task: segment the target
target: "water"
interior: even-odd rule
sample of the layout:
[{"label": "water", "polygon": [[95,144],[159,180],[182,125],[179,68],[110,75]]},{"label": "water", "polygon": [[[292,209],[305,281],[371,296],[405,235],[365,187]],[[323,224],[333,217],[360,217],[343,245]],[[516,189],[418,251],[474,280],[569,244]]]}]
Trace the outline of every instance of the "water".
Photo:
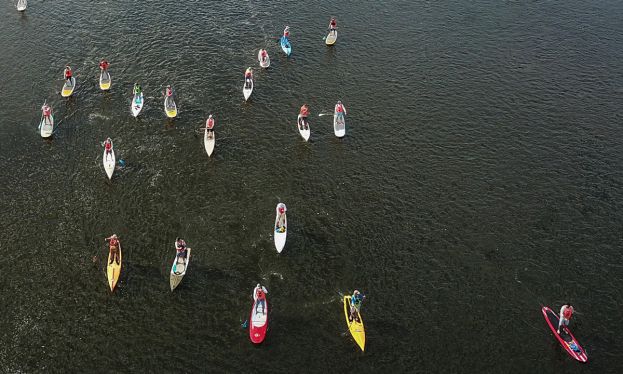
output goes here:
[{"label": "water", "polygon": [[[619,373],[623,364],[617,342],[622,296],[622,140],[621,119],[623,38],[621,2],[401,1],[325,3],[284,1],[188,2],[59,2],[31,2],[22,15],[7,1],[0,5],[0,72],[0,176],[2,315],[0,319],[0,366],[3,372],[416,372]],[[572,328],[589,355],[588,365],[573,362],[549,333],[540,311],[541,303],[556,308],[568,300],[577,308]],[[261,347],[253,347],[243,326],[251,309],[251,291],[258,281],[268,287],[271,310],[268,337]],[[355,287],[368,294],[362,311],[367,333],[366,353],[361,353],[346,331],[340,296]],[[168,278],[175,236],[183,236],[195,254],[186,277],[174,293],[169,292]],[[123,243],[123,270],[118,288],[111,295],[106,286],[104,237],[117,233]],[[289,234],[285,251],[277,256],[271,234],[275,206],[281,200],[288,205]],[[101,163],[102,143],[108,135],[127,165],[108,182]],[[60,125],[51,142],[41,139],[37,131],[40,106],[47,98]],[[212,159],[207,158],[198,129],[211,112],[216,118],[217,145]],[[334,138],[329,114],[338,98],[348,107],[346,138]],[[311,143],[304,143],[295,128],[297,110],[305,101],[311,106]],[[74,67],[79,84],[73,99],[61,100],[62,70],[67,62]],[[172,121],[165,119],[161,92],[168,83],[174,86],[180,116]],[[136,80],[143,86],[147,102],[138,120],[130,116],[131,88]],[[99,91],[97,62],[103,57],[111,61],[112,91]],[[248,65],[256,67],[256,84],[250,104],[242,101],[243,72]],[[288,60],[280,53],[277,38],[286,24],[291,25],[293,54]],[[330,15],[338,15],[339,37],[334,49],[322,43]],[[267,47],[272,65],[266,72],[257,68],[257,49]]]}]

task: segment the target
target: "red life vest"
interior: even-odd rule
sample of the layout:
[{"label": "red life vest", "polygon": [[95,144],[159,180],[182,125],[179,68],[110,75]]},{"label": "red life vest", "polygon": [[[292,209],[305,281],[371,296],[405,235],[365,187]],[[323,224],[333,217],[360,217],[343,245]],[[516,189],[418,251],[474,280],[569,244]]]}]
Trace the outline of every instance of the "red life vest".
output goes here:
[{"label": "red life vest", "polygon": [[65,72],[65,76],[66,80],[67,78],[71,78],[72,77],[72,73],[71,69],[66,69]]},{"label": "red life vest", "polygon": [[213,128],[214,124],[214,120],[213,118],[209,118],[209,120],[208,118],[206,124],[209,129]]},{"label": "red life vest", "polygon": [[563,316],[565,319],[569,319],[571,318],[573,313],[573,309],[571,307],[567,307],[563,312]]},{"label": "red life vest", "polygon": [[260,289],[258,289],[256,295],[258,300],[262,300],[265,299],[265,295],[263,291]]}]

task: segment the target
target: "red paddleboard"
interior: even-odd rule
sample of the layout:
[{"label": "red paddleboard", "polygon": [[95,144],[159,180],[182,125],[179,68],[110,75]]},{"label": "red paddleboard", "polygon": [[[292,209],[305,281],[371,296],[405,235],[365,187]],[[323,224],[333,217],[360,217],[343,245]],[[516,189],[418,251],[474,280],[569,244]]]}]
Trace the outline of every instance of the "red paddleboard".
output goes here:
[{"label": "red paddleboard", "polygon": [[586,353],[568,328],[564,324],[561,328],[561,334],[557,334],[557,330],[559,322],[559,316],[547,306],[542,307],[542,312],[545,319],[552,332],[557,339],[570,356],[581,362],[587,362],[588,358]]},{"label": "red paddleboard", "polygon": [[267,318],[268,314],[268,303],[266,297],[264,297],[264,305],[258,305],[258,301],[256,297],[257,291],[260,288],[259,283],[253,291],[254,300],[253,307],[251,311],[249,332],[251,341],[256,344],[262,343],[265,338],[267,328],[268,324]]}]

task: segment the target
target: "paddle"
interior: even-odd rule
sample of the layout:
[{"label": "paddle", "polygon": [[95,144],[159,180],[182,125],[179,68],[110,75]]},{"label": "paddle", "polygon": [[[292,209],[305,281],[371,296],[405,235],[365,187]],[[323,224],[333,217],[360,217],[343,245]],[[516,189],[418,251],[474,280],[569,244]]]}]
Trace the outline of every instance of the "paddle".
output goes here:
[{"label": "paddle", "polygon": [[320,112],[319,117],[321,116],[323,116],[334,115],[332,113],[321,113]]}]

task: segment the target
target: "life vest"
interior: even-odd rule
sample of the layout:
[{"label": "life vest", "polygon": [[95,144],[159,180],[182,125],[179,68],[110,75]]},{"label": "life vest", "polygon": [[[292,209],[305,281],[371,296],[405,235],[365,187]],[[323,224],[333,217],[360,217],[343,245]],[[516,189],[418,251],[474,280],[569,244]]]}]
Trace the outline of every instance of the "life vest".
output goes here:
[{"label": "life vest", "polygon": [[72,77],[72,73],[71,69],[65,69],[65,76],[66,78],[70,78]]},{"label": "life vest", "polygon": [[[106,142],[105,145],[105,149],[107,150],[111,150],[112,146],[111,142]],[[110,239],[113,240],[115,239]]]},{"label": "life vest", "polygon": [[208,118],[206,124],[206,125],[209,129],[213,128],[214,124],[214,119],[212,118]]},{"label": "life vest", "polygon": [[573,313],[573,309],[570,307],[566,307],[563,312],[563,317],[568,320],[569,319],[571,318]]},{"label": "life vest", "polygon": [[257,300],[261,300],[265,299],[265,295],[263,291],[260,289],[258,289],[256,293]]}]

